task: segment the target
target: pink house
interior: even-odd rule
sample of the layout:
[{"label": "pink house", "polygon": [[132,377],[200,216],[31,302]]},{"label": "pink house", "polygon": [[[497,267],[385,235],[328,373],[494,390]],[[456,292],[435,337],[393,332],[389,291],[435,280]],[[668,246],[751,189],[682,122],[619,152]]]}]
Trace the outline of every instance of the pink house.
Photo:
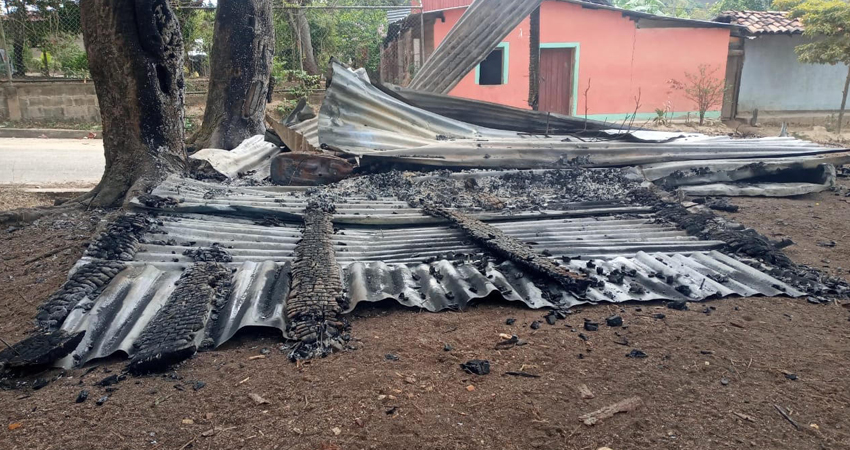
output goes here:
[{"label": "pink house", "polygon": [[[731,26],[722,23],[657,16],[576,0],[546,0],[540,7],[538,74],[531,75],[530,18],[524,18],[481,63],[454,87],[450,95],[493,102],[528,109],[536,107],[529,97],[531,77],[536,76],[540,85],[536,109],[612,121],[622,120],[637,111],[637,120],[646,120],[656,116],[656,109],[666,110],[674,116],[696,115],[697,106],[681,92],[671,89],[670,79],[685,80],[685,73],[697,73],[700,65],[706,65],[716,78],[724,79]],[[382,57],[393,62],[404,60],[401,64],[382,64],[381,79],[403,85],[410,81],[410,73],[393,69],[410,67],[413,73],[419,62],[419,15],[414,19],[403,22],[410,25],[387,43]],[[431,55],[473,0],[423,0],[425,55]],[[714,119],[720,116],[721,104],[716,104],[705,116]]]}]

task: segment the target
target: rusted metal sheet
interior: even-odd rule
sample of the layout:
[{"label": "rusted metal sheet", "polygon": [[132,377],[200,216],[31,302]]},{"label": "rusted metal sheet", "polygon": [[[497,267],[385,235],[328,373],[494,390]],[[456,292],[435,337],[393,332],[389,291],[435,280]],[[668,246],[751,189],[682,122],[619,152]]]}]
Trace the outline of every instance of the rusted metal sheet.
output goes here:
[{"label": "rusted metal sheet", "polygon": [[266,115],[266,122],[273,130],[290,151],[295,152],[319,153],[320,152],[305,134],[293,127],[284,125],[278,122],[268,115]]},{"label": "rusted metal sheet", "polygon": [[337,182],[351,175],[354,166],[344,159],[330,155],[314,153],[282,153],[271,160],[271,179],[274,184],[286,186],[315,186]]},{"label": "rusted metal sheet", "polygon": [[464,13],[435,51],[416,74],[410,86],[414,89],[447,94],[471,70],[479,63],[526,17],[541,4],[542,0],[476,0]]}]

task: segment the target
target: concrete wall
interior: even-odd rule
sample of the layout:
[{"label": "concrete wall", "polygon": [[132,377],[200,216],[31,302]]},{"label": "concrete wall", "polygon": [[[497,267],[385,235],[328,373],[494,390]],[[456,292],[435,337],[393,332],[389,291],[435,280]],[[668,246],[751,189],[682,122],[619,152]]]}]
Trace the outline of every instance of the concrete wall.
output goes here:
[{"label": "concrete wall", "polygon": [[100,113],[93,83],[78,81],[16,81],[11,85],[7,82],[0,84],[0,120],[9,121],[58,122],[67,122],[94,123],[100,121]]},{"label": "concrete wall", "polygon": [[[577,84],[574,88],[573,109],[577,115],[585,115],[584,92],[590,82],[587,98],[587,114],[597,119],[617,120],[635,111],[635,98],[640,90],[639,121],[655,117],[655,108],[664,109],[666,104],[679,116],[695,113],[698,107],[679,92],[671,90],[668,81],[672,79],[684,80],[685,72],[697,72],[700,63],[716,69],[716,77],[724,78],[729,38],[728,28],[638,28],[635,22],[618,11],[585,8],[573,3],[546,1],[541,6],[541,46],[548,44],[577,45],[579,58],[575,73]],[[500,103],[528,109],[529,61],[530,57],[529,40],[530,22],[527,18],[502,41],[508,43],[509,72],[507,84],[494,86],[476,85],[474,69],[452,90],[451,95]],[[434,33],[435,45],[439,44],[466,9],[445,10],[446,22],[436,21]],[[719,102],[707,116],[719,117],[721,106]]]},{"label": "concrete wall", "polygon": [[754,108],[767,112],[836,110],[840,109],[841,95],[847,71],[846,65],[814,65],[800,63],[793,47],[812,41],[799,35],[792,36],[783,35],[779,36],[761,36],[744,43],[744,60],[738,102],[738,114],[750,114]]}]

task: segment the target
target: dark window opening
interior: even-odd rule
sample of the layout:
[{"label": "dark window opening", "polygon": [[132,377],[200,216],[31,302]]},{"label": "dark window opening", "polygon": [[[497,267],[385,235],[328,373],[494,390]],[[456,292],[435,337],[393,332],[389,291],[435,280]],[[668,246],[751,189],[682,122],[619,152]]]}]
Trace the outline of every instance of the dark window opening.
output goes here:
[{"label": "dark window opening", "polygon": [[485,60],[480,63],[479,70],[479,85],[499,85],[503,84],[503,66],[504,50],[501,48],[497,48],[490,53]]}]

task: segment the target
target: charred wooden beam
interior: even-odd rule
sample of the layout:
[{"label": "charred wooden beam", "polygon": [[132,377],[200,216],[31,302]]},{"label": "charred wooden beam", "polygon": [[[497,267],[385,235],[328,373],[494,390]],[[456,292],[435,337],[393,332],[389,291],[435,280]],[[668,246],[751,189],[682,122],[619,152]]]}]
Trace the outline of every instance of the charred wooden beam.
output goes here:
[{"label": "charred wooden beam", "polygon": [[[95,300],[116,275],[125,268],[125,263],[117,261],[93,261],[79,268],[55,293],[51,295],[45,303],[40,306],[36,318],[38,327],[45,332],[52,332],[58,330],[72,310],[79,305],[84,308],[91,308]],[[84,305],[80,304],[85,300],[90,300]]]},{"label": "charred wooden beam", "polygon": [[533,272],[553,279],[569,291],[580,294],[584,293],[592,282],[583,275],[571,272],[564,267],[558,265],[552,260],[534,250],[526,244],[506,234],[499,229],[458,211],[445,208],[428,203],[422,205],[423,211],[433,216],[447,219],[461,229],[478,244],[501,256]]},{"label": "charred wooden beam", "polygon": [[151,322],[147,325],[134,345],[136,352],[128,366],[129,371],[136,373],[144,373],[164,370],[169,366],[191,356],[201,347],[208,344],[204,341],[209,322],[214,319],[215,311],[223,306],[231,291],[232,271],[220,263],[198,263],[189,268],[179,279],[179,284]]},{"label": "charred wooden beam", "polygon": [[342,350],[344,340],[343,332],[348,327],[340,314],[346,307],[341,273],[335,257],[333,242],[332,206],[311,202],[304,214],[304,225],[302,237],[295,249],[295,257],[292,263],[291,280],[291,288],[286,305],[286,311],[289,335],[300,341],[290,354],[290,359],[294,360],[325,356],[335,349]]}]

